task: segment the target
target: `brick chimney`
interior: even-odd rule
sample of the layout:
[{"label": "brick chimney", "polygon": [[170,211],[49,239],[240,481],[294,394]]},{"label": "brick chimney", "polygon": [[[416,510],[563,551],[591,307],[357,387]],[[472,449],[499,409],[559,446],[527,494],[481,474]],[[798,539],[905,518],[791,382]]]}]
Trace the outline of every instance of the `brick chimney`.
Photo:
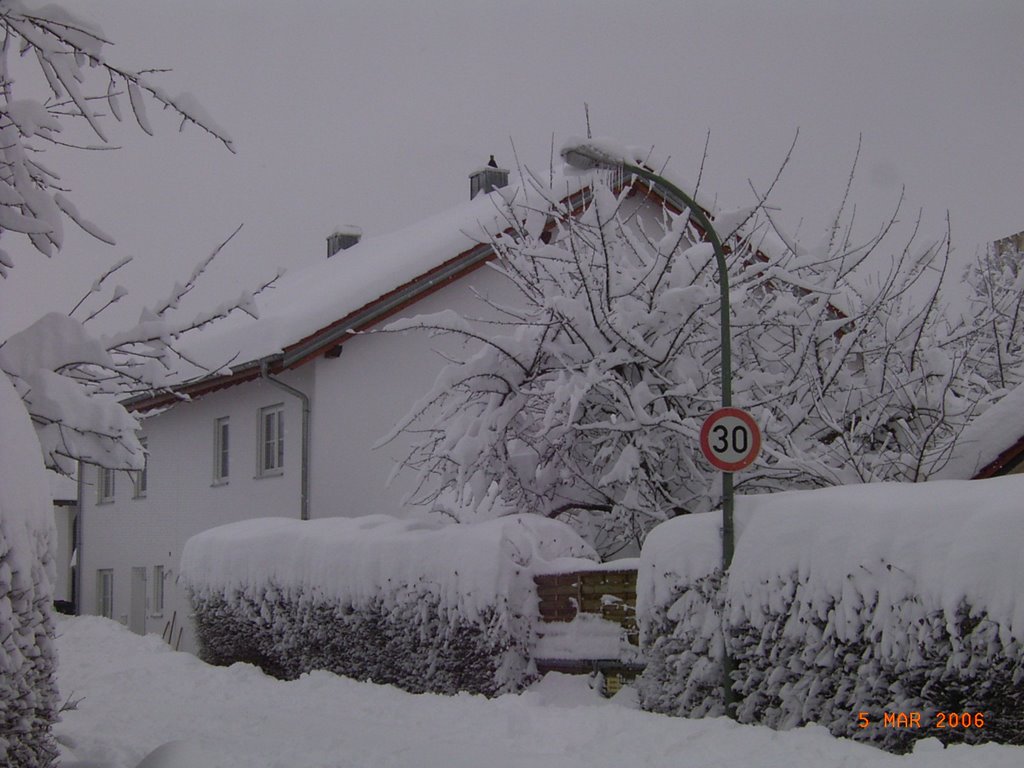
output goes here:
[{"label": "brick chimney", "polygon": [[507,169],[499,168],[492,154],[487,165],[475,171],[469,176],[470,182],[470,195],[472,199],[481,193],[487,194],[494,190],[507,186],[509,173]]}]

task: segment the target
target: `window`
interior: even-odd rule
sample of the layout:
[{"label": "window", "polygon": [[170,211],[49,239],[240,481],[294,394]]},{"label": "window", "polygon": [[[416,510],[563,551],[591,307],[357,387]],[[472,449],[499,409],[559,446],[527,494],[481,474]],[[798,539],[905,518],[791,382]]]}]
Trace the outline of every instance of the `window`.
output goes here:
[{"label": "window", "polygon": [[113,618],[113,569],[101,569],[97,571],[97,611],[98,615],[108,618]]},{"label": "window", "polygon": [[215,419],[214,446],[213,454],[214,462],[213,480],[215,484],[226,483],[229,476],[229,466],[230,434],[228,417]]},{"label": "window", "polygon": [[115,494],[115,471],[112,469],[101,467],[98,470],[98,503],[113,502]]},{"label": "window", "polygon": [[155,565],[152,570],[153,577],[152,581],[151,614],[154,616],[162,616],[164,608],[164,567],[161,565]]},{"label": "window", "polygon": [[283,471],[284,443],[284,412],[283,403],[261,409],[260,414],[260,451],[259,472],[260,476],[279,474]]},{"label": "window", "polygon": [[147,492],[148,478],[148,457],[147,442],[146,438],[140,438],[140,443],[145,454],[143,468],[132,473],[132,477],[134,488],[133,498],[144,498]]}]

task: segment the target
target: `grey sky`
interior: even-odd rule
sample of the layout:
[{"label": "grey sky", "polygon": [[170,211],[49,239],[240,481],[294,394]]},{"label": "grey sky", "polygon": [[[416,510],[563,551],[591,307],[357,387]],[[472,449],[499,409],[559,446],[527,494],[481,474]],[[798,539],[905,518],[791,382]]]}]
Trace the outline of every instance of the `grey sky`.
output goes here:
[{"label": "grey sky", "polygon": [[1023,229],[1024,119],[1024,3],[1014,0],[816,2],[505,0],[410,2],[313,2],[79,0],[73,10],[100,25],[115,44],[112,57],[130,67],[170,66],[160,81],[170,92],[192,91],[237,141],[237,156],[193,128],[179,135],[175,120],[159,118],[156,138],[128,127],[115,132],[122,151],[48,160],[64,173],[81,210],[119,239],[114,250],[77,235],[51,264],[23,249],[0,302],[0,336],[48,308],[68,310],[103,266],[128,253],[139,259],[120,280],[140,299],[188,274],[193,264],[243,221],[245,226],[211,275],[209,294],[253,284],[279,266],[295,267],[324,257],[324,239],[335,224],[359,224],[368,236],[393,230],[467,198],[467,174],[494,153],[502,164],[512,165],[511,136],[522,162],[546,171],[551,141],[584,132],[583,102],[589,103],[594,132],[668,153],[677,174],[696,176],[707,131],[712,137],[702,185],[730,207],[752,202],[748,178],[763,189],[770,181],[798,127],[801,138],[774,201],[787,224],[815,233],[841,195],[860,134],[864,140],[854,198],[864,227],[881,220],[907,185],[907,217],[925,207],[925,236],[941,236],[946,208],[951,211],[954,244],[963,260],[979,243]]}]

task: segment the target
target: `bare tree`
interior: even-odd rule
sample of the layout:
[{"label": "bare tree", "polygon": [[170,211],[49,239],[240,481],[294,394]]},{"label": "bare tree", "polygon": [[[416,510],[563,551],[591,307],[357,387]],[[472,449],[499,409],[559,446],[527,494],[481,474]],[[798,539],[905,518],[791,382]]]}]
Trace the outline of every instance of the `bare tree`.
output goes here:
[{"label": "bare tree", "polygon": [[[472,340],[471,352],[447,364],[434,387],[388,438],[407,431],[414,441],[402,469],[416,472],[420,484],[411,500],[463,520],[515,510],[575,520],[606,555],[638,541],[655,523],[675,515],[711,509],[719,503],[719,483],[697,448],[702,420],[720,404],[719,295],[713,249],[685,211],[673,210],[639,181],[596,175],[588,181],[589,204],[582,210],[531,176],[505,212],[508,229],[493,241],[498,268],[519,291],[516,306],[489,306],[502,319],[488,326],[450,313],[413,318],[389,326],[388,331],[424,330]],[[807,250],[784,233],[760,200],[752,209],[715,215],[715,228],[728,238],[733,344],[733,403],[754,413],[764,435],[763,459],[738,476],[737,488],[751,492],[888,480],[921,481],[942,465],[957,434],[991,389],[967,351],[967,327],[946,318],[939,292],[948,258],[948,240],[917,247],[916,230],[896,244],[880,273],[876,265],[892,241],[897,212],[864,242],[856,242],[843,206],[819,247]]]}]

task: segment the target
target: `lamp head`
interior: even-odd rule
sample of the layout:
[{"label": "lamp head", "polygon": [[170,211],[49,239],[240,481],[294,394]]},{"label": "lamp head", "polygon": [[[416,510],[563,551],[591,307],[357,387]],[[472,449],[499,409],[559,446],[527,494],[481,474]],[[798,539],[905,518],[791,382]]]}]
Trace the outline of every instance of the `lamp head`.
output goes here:
[{"label": "lamp head", "polygon": [[589,170],[599,166],[600,162],[583,147],[566,147],[561,150],[561,156],[564,162],[571,167],[580,170]]},{"label": "lamp head", "polygon": [[566,143],[560,151],[560,155],[565,163],[575,169],[584,171],[596,168],[607,169],[620,169],[624,163],[623,157],[604,150],[594,142],[585,140],[575,139]]}]

